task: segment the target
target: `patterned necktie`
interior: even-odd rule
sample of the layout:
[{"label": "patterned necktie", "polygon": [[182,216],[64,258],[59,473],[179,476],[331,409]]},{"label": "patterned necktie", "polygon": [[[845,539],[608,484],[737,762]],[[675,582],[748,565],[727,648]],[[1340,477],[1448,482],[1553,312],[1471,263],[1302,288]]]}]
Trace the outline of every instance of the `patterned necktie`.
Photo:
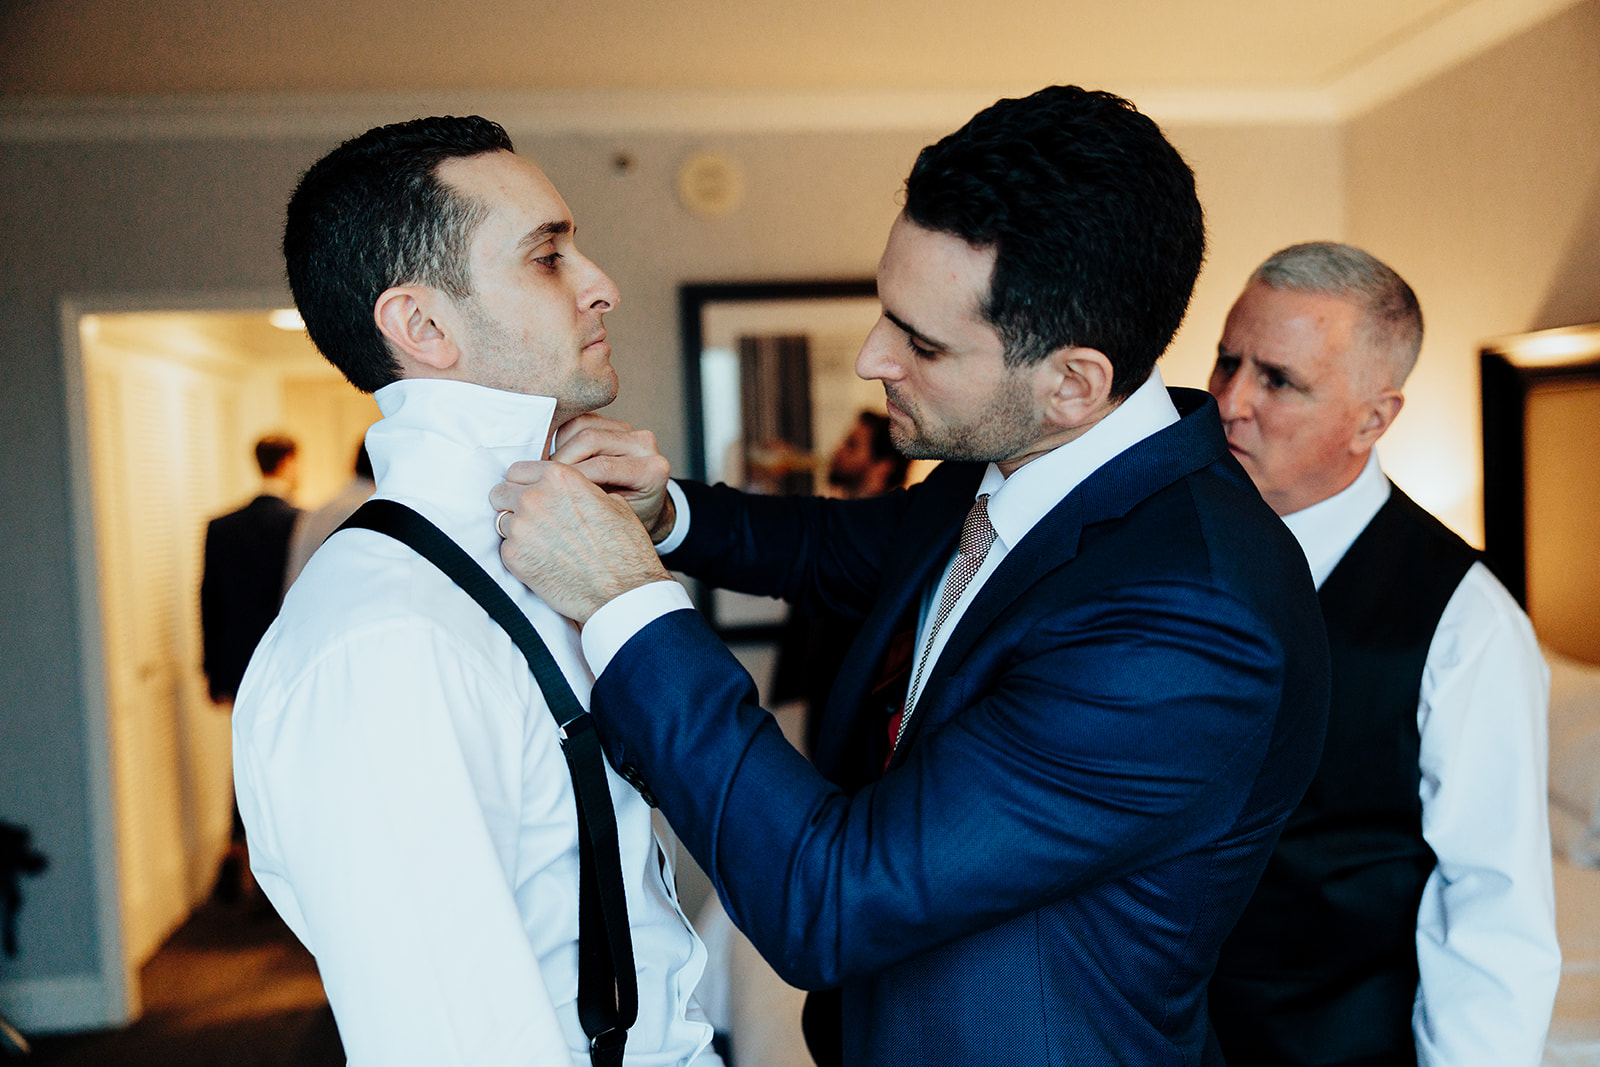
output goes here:
[{"label": "patterned necktie", "polygon": [[914,709],[913,696],[920,696],[920,685],[931,651],[944,624],[982,564],[997,535],[988,515],[988,493],[978,496],[963,525],[956,558],[946,583],[936,617],[918,662],[915,674],[907,692],[906,702],[890,724],[892,741],[890,758],[903,737]]}]

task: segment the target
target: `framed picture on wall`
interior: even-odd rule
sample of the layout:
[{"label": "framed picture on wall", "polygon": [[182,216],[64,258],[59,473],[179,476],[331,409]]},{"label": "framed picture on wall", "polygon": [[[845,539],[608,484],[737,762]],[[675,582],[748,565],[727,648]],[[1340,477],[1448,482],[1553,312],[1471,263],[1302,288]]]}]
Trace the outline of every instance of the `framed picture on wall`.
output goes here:
[{"label": "framed picture on wall", "polygon": [[[851,430],[861,409],[883,410],[883,387],[855,376],[855,357],[881,313],[872,279],[689,284],[679,289],[691,473],[699,479],[759,493],[808,494],[823,489],[831,447]],[[757,640],[769,637],[783,624],[788,610],[782,601],[708,589],[699,596],[702,612],[724,636]]]}]

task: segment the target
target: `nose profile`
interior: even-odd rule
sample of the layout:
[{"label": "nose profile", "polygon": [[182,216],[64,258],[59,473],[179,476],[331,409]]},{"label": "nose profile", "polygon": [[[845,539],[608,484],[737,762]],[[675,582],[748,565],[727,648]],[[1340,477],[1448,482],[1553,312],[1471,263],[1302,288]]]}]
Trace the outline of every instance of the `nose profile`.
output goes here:
[{"label": "nose profile", "polygon": [[1220,416],[1225,422],[1245,418],[1249,411],[1247,375],[1242,372],[1242,368],[1237,368],[1230,374],[1220,366],[1215,367],[1210,378],[1209,389],[1217,401]]},{"label": "nose profile", "polygon": [[903,375],[899,365],[893,357],[893,349],[896,342],[897,327],[885,317],[881,316],[863,343],[856,360],[855,369],[857,376],[865,380],[896,380]]},{"label": "nose profile", "polygon": [[581,303],[584,308],[596,310],[603,313],[614,309],[620,301],[620,293],[615,284],[604,271],[591,261],[587,261],[594,275],[584,290],[584,298]]}]

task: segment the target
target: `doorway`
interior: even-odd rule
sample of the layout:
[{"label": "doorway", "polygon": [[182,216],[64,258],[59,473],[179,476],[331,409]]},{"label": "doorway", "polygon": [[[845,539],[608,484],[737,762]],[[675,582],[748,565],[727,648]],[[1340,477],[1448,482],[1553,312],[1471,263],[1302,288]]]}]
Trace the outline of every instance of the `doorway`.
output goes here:
[{"label": "doorway", "polygon": [[366,427],[379,415],[374,401],[352,387],[318,354],[292,314],[261,307],[223,310],[67,310],[68,358],[77,353],[80,440],[75,442],[75,494],[88,518],[89,535],[78,538],[85,624],[85,666],[91,736],[104,739],[104,749],[90,760],[97,798],[96,868],[107,947],[102,963],[108,989],[122,988],[121,1022],[139,1016],[138,971],[211,890],[232,829],[231,745],[227,709],[211,704],[202,672],[198,600],[206,522],[251,500],[260,485],[252,445],[266,433],[286,433],[298,441],[301,473],[295,504],[316,508],[344,486]]}]

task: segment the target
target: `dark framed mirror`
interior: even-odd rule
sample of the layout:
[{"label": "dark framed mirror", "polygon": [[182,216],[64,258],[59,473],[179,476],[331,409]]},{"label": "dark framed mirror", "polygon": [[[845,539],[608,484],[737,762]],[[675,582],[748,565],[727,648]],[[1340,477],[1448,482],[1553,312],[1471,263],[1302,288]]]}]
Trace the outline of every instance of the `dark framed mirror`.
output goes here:
[{"label": "dark framed mirror", "polygon": [[[825,487],[830,449],[850,431],[862,409],[883,410],[882,385],[857,378],[854,372],[855,356],[881,313],[873,279],[855,279],[688,284],[679,289],[690,472],[695,478],[764,493],[813,493]],[[750,640],[769,638],[780,630],[788,611],[781,602],[717,590],[702,591],[699,607],[723,635]]]},{"label": "dark framed mirror", "polygon": [[1600,324],[1543,331],[1502,339],[1485,346],[1480,353],[1483,431],[1485,556],[1490,567],[1526,609],[1542,641],[1566,655],[1600,664],[1600,619],[1594,608],[1600,601]]}]

